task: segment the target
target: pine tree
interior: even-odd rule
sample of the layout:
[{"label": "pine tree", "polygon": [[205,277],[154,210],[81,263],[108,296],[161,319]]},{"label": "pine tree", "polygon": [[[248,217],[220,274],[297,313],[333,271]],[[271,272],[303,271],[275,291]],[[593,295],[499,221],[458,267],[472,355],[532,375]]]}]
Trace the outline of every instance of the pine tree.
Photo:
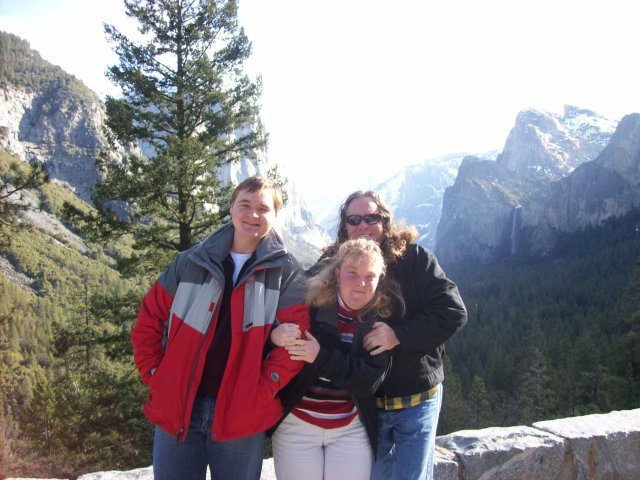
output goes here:
[{"label": "pine tree", "polygon": [[522,370],[522,377],[518,392],[520,422],[526,424],[545,419],[545,416],[551,405],[551,393],[549,387],[550,380],[548,370],[548,360],[544,350],[544,335],[538,323],[534,322],[527,335],[528,351]]},{"label": "pine tree", "polygon": [[491,405],[485,384],[482,378],[475,374],[470,389],[468,396],[468,403],[472,413],[469,424],[469,428],[483,428],[491,425],[492,421],[492,416]]},{"label": "pine tree", "polygon": [[[111,25],[105,25],[105,31],[119,57],[119,64],[109,68],[108,76],[123,92],[123,98],[108,97],[106,101],[106,123],[111,148],[99,157],[96,164],[105,177],[96,185],[93,199],[98,212],[86,215],[67,205],[67,215],[84,221],[85,228],[92,231],[94,238],[111,239],[130,233],[134,238],[133,252],[119,261],[121,272],[152,271],[160,269],[178,252],[189,248],[223,220],[227,213],[229,189],[221,187],[217,174],[219,167],[244,158],[254,159],[267,142],[258,118],[261,81],[252,82],[241,69],[251,51],[251,45],[237,21],[237,0],[125,0],[126,14],[138,22],[142,41],[131,40]],[[139,145],[141,149],[131,149],[125,158],[114,158],[117,145]]]},{"label": "pine tree", "polygon": [[141,414],[140,409],[148,392],[131,364],[132,350],[129,338],[133,320],[139,305],[140,291],[133,291],[127,296],[113,297],[108,294],[91,293],[91,285],[85,285],[84,290],[79,296],[84,298],[76,313],[76,318],[63,325],[57,325],[55,343],[56,350],[55,391],[57,402],[56,417],[65,419],[63,428],[57,430],[56,440],[62,451],[67,451],[78,467],[84,464],[90,464],[97,469],[129,467],[135,463],[137,455],[150,454],[150,426]]},{"label": "pine tree", "polygon": [[30,208],[30,204],[23,199],[23,194],[28,190],[37,188],[48,181],[48,177],[44,170],[44,163],[35,163],[32,167],[7,155],[3,154],[0,160],[0,246],[11,241],[10,232],[21,225],[19,221],[19,213]]},{"label": "pine tree", "polygon": [[56,416],[56,399],[53,387],[49,381],[44,375],[40,375],[37,381],[32,398],[26,410],[25,421],[25,428],[33,443],[39,447],[41,451],[49,455],[52,453],[53,442],[56,428],[61,419]]},{"label": "pine tree", "polygon": [[453,371],[450,359],[445,356],[443,361],[445,380],[443,384],[444,388],[444,392],[441,415],[438,424],[439,434],[446,434],[463,429],[468,426],[466,422],[470,416],[470,411],[463,398],[460,382]]}]

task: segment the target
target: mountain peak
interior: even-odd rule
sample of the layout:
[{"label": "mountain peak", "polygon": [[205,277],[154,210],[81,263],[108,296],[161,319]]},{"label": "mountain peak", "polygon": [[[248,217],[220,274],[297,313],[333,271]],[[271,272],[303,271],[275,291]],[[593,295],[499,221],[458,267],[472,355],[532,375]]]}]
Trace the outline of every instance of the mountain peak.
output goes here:
[{"label": "mountain peak", "polygon": [[497,163],[520,178],[541,178],[558,179],[567,175],[583,162],[592,160],[597,156],[607,143],[616,126],[615,122],[598,115],[591,111],[572,106],[565,106],[564,115],[530,109],[524,110],[517,115],[516,122],[507,139],[503,152],[498,156]]}]

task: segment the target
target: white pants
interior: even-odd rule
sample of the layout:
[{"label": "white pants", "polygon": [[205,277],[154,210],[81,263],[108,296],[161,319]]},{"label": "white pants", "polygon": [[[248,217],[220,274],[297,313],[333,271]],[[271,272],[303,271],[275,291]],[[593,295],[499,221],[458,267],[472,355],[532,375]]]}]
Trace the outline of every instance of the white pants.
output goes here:
[{"label": "white pants", "polygon": [[275,472],[277,480],[369,480],[373,456],[369,441],[365,429],[357,415],[349,425],[333,429],[325,429],[308,423],[290,413],[282,422],[273,435],[272,440]]}]

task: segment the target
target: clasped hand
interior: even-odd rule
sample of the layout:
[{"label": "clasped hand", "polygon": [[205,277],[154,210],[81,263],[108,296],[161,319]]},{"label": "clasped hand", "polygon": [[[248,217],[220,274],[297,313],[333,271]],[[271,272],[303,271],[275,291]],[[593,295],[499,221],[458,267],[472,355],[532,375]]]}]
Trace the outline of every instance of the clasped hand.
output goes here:
[{"label": "clasped hand", "polygon": [[313,363],[318,355],[320,348],[319,342],[309,331],[305,331],[306,340],[302,338],[299,328],[296,324],[284,323],[275,328],[271,333],[271,340],[276,346],[285,348],[289,354],[292,360],[297,360],[304,361],[308,363]]},{"label": "clasped hand", "polygon": [[393,329],[385,323],[381,322],[375,322],[370,332],[365,337],[363,341],[363,345],[368,352],[372,355],[376,355],[389,350],[400,344],[400,342]]}]

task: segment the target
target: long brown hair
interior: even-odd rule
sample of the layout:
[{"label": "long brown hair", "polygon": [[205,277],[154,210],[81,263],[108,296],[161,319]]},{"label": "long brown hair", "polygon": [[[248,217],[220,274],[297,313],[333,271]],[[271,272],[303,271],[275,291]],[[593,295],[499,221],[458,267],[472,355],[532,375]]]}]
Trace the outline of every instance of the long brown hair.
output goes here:
[{"label": "long brown hair", "polygon": [[379,318],[388,318],[392,312],[392,297],[403,303],[396,283],[385,278],[386,265],[382,252],[378,244],[374,240],[359,238],[344,242],[338,249],[336,254],[324,264],[319,272],[308,279],[308,288],[305,300],[307,304],[317,307],[327,307],[337,304],[338,290],[336,271],[346,262],[354,259],[365,258],[369,260],[370,264],[378,264],[382,266],[382,271],[374,297],[361,311],[361,313],[373,310]]},{"label": "long brown hair", "polygon": [[339,221],[336,241],[331,245],[325,248],[325,256],[333,256],[341,244],[348,240],[346,224],[346,212],[351,202],[362,197],[370,198],[377,206],[377,212],[383,216],[383,238],[380,245],[386,261],[387,265],[392,265],[403,255],[408,244],[415,242],[418,236],[416,229],[413,227],[408,227],[401,223],[394,220],[391,210],[378,193],[372,190],[354,192],[348,196],[340,207],[339,215]]}]

